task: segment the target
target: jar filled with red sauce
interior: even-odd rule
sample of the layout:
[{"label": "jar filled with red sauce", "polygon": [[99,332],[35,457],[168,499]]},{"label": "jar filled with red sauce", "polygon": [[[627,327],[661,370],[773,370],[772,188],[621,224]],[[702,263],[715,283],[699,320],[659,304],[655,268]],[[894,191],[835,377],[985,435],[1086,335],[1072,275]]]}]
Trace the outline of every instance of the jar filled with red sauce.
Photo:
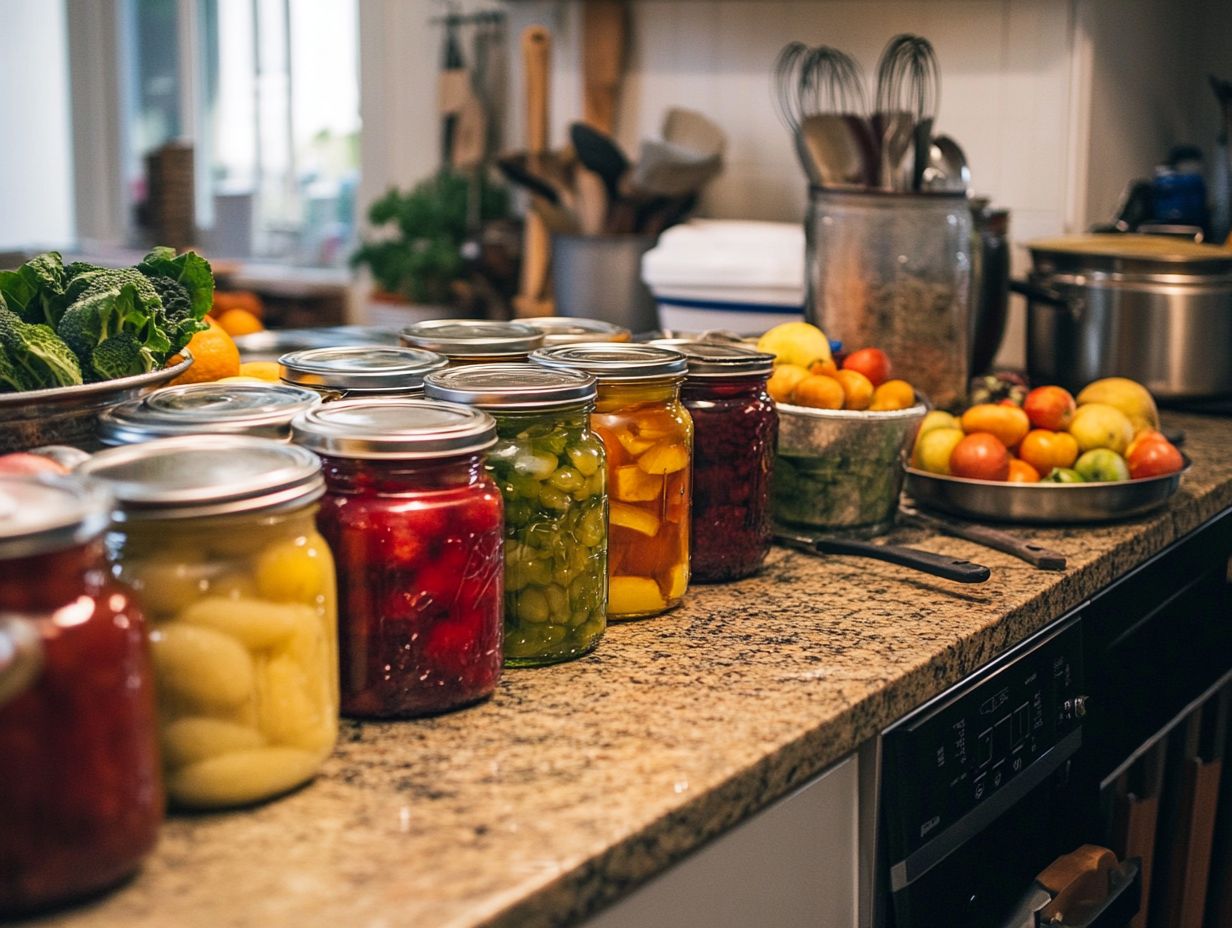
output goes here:
[{"label": "jar filled with red sauce", "polygon": [[110,496],[95,482],[76,477],[5,477],[0,477],[0,920],[87,896],[125,879],[154,846],[164,807],[156,733],[155,703],[143,616],[126,591],[110,579],[101,538],[109,520]]},{"label": "jar filled with red sauce", "polygon": [[321,455],[328,488],[318,516],[318,527],[335,552],[338,579],[341,698],[342,714],[357,717],[414,717],[460,708],[492,694],[502,667],[503,513],[500,491],[485,470],[485,451],[497,440],[494,420],[482,411],[455,404],[421,400],[348,400],[322,406],[303,415],[293,425],[294,440]]},{"label": "jar filled with red sauce", "polygon": [[771,537],[769,488],[778,430],[777,412],[765,386],[773,370],[774,356],[736,345],[685,340],[662,340],[654,342],[682,352],[688,360],[688,372],[680,395],[694,422],[693,494],[690,561],[691,578],[699,582],[722,582],[750,576],[759,570],[769,550]]}]

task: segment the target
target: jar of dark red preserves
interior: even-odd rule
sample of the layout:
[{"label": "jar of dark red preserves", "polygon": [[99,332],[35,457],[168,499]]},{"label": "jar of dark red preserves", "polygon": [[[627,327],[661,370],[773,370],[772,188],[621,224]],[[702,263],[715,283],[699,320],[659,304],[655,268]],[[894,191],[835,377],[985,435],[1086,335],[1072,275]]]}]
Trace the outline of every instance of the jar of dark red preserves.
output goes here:
[{"label": "jar of dark red preserves", "polygon": [[293,440],[321,454],[327,485],[317,524],[335,552],[338,573],[341,700],[343,714],[360,717],[413,717],[455,709],[489,696],[496,687],[502,665],[503,527],[501,495],[486,471],[484,451],[496,441],[495,422],[485,413],[465,406],[421,400],[346,400],[311,409],[293,423]]},{"label": "jar of dark red preserves", "polygon": [[680,395],[694,422],[693,494],[690,561],[691,578],[699,582],[721,582],[748,576],[760,569],[771,543],[769,488],[778,430],[776,408],[765,387],[773,369],[774,356],[739,346],[698,341],[662,340],[654,342],[678,350],[688,358],[688,372]]},{"label": "jar of dark red preserves", "polygon": [[81,478],[1,477],[0,488],[0,920],[92,894],[124,879],[153,847],[164,812],[156,733],[156,713],[143,616],[126,592],[110,579],[100,538],[108,523],[111,497],[96,483]]}]

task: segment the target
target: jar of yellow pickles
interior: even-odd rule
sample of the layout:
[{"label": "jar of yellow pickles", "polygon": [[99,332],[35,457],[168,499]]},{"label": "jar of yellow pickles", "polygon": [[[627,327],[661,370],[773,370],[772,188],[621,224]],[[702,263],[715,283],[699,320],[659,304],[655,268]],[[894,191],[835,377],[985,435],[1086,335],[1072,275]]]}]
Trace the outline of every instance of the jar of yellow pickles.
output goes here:
[{"label": "jar of yellow pickles", "polygon": [[590,372],[598,380],[598,396],[591,424],[606,446],[609,496],[608,560],[609,564],[608,619],[613,620],[648,617],[676,606],[684,596],[689,579],[689,539],[693,424],[679,397],[687,365],[685,356],[671,349],[637,344],[589,343],[542,349],[531,354],[531,362],[547,367]]},{"label": "jar of yellow pickles", "polygon": [[115,575],[138,592],[151,624],[151,646],[159,708],[159,729],[168,799],[179,807],[218,808],[251,803],[283,793],[311,779],[336,742],[339,697],[334,559],[313,523],[324,485],[318,458],[303,448],[267,439],[223,436],[195,436],[164,439],[103,451],[78,468],[111,484],[118,505],[106,544]]}]

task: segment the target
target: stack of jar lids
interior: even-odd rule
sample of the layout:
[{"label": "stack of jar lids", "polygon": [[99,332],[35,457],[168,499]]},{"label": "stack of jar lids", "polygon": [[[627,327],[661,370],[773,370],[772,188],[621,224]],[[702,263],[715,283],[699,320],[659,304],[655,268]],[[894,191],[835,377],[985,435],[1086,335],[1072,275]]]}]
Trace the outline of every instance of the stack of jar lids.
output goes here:
[{"label": "stack of jar lids", "polygon": [[429,375],[425,380],[425,393],[428,398],[471,406],[509,411],[526,410],[542,410],[582,405],[594,400],[596,393],[596,378],[586,373],[569,370],[557,370],[525,364],[489,364],[458,367]]},{"label": "stack of jar lids", "polygon": [[239,434],[285,440],[289,437],[291,420],[299,413],[321,402],[319,394],[287,385],[246,383],[193,384],[163,388],[139,399],[123,403],[104,412],[100,417],[100,436],[103,443],[111,446],[139,443],[158,438],[191,434],[218,433]]},{"label": "stack of jar lids", "polygon": [[300,445],[329,457],[376,459],[422,459],[474,453],[490,447],[496,440],[495,421],[486,412],[465,406],[429,400],[399,399],[360,399],[324,404],[299,416],[292,425],[293,440]]},{"label": "stack of jar lids", "polygon": [[285,383],[320,391],[352,395],[361,394],[386,395],[417,395],[421,393],[424,375],[448,366],[448,359],[435,352],[413,348],[363,345],[308,349],[289,353],[279,357],[280,377]]}]

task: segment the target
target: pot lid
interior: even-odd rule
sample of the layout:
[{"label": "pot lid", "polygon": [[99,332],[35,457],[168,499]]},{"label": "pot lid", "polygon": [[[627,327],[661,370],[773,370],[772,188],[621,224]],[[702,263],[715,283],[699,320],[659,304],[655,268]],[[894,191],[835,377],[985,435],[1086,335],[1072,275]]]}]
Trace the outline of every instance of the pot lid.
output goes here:
[{"label": "pot lid", "polygon": [[596,396],[596,378],[581,371],[551,369],[530,364],[479,364],[459,367],[431,374],[425,380],[425,393],[428,398],[490,409],[513,410],[536,410],[576,406],[593,401]]},{"label": "pot lid", "polygon": [[422,459],[474,453],[490,447],[496,440],[495,420],[484,411],[467,406],[433,400],[372,398],[341,401],[322,405],[300,415],[292,424],[293,441],[321,454],[333,457],[373,459]]},{"label": "pot lid", "polygon": [[0,475],[0,558],[7,559],[30,556],[71,547],[98,536],[108,525],[113,499],[105,484],[81,476],[40,474],[28,476]]},{"label": "pot lid", "polygon": [[1232,250],[1217,246],[1196,243],[1171,236],[1109,233],[1094,233],[1034,240],[1027,243],[1038,268],[1042,260],[1061,269],[1077,269],[1212,274],[1232,272]]},{"label": "pot lid", "polygon": [[669,348],[684,354],[687,360],[689,378],[720,378],[726,376],[769,376],[773,371],[775,355],[760,352],[752,348],[731,344],[678,338],[653,340],[650,344]]},{"label": "pot lid", "polygon": [[422,386],[424,375],[447,366],[447,358],[434,352],[417,348],[362,345],[358,346],[340,346],[299,350],[279,357],[280,377],[289,384],[342,391],[403,392],[418,391]]},{"label": "pot lid", "polygon": [[440,353],[446,356],[477,356],[525,354],[543,344],[543,333],[531,326],[514,322],[498,322],[464,319],[443,319],[420,322],[404,328],[399,335],[403,344]]},{"label": "pot lid", "polygon": [[310,451],[284,442],[248,436],[194,435],[160,439],[101,451],[79,466],[78,472],[106,481],[115,495],[119,510],[116,519],[203,517],[300,506],[319,498],[325,489],[318,458]]},{"label": "pot lid", "polygon": [[630,382],[668,377],[680,378],[687,370],[687,361],[684,355],[673,349],[645,344],[599,343],[585,343],[539,349],[530,355],[530,361],[545,367],[583,371],[592,374],[601,382]]},{"label": "pot lid", "polygon": [[630,330],[606,321],[593,319],[556,316],[526,317],[519,320],[523,324],[536,328],[544,334],[544,347],[552,347],[557,345],[599,341],[628,342],[633,338]]},{"label": "pot lid", "polygon": [[280,438],[288,438],[290,421],[300,412],[321,402],[321,397],[313,392],[284,384],[202,383],[165,388],[105,411],[100,417],[100,434],[104,444],[117,445],[137,443],[156,438],[187,434],[214,433],[246,434]]}]

